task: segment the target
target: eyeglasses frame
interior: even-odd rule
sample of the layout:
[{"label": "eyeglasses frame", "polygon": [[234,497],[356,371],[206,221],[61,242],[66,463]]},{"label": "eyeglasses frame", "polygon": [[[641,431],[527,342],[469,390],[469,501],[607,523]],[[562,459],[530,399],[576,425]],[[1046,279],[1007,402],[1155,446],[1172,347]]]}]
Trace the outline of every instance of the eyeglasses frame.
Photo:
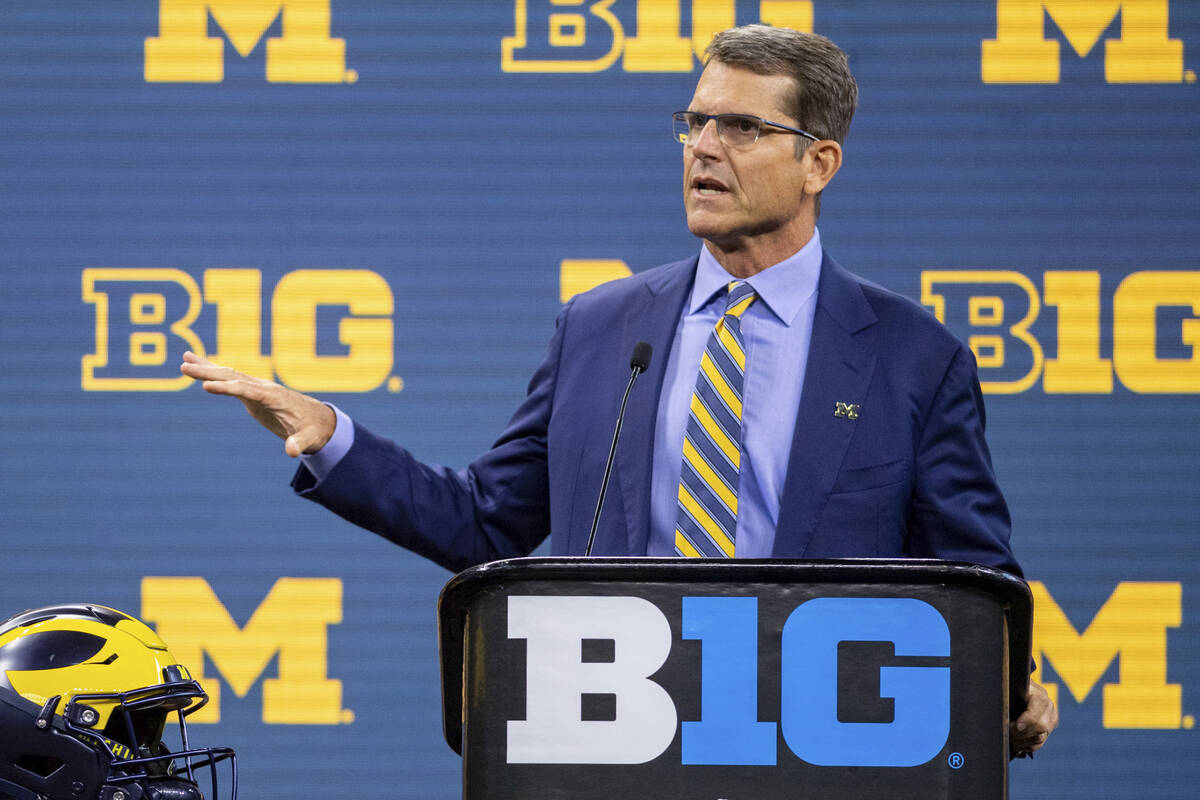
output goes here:
[{"label": "eyeglasses frame", "polygon": [[[702,130],[710,120],[718,120],[718,137],[719,133],[720,120],[724,118],[755,119],[759,124],[759,130],[752,144],[757,142],[763,131],[763,126],[781,129],[786,132],[803,136],[815,142],[822,139],[807,131],[768,120],[755,115],[739,113],[730,113],[709,115],[693,111],[680,110],[672,113],[673,128],[672,132],[674,137],[679,139],[681,144],[687,145],[686,136],[675,133],[674,126],[675,121],[683,122],[687,120],[680,119],[680,115],[693,115],[703,119]],[[722,138],[722,142],[729,146]]]}]

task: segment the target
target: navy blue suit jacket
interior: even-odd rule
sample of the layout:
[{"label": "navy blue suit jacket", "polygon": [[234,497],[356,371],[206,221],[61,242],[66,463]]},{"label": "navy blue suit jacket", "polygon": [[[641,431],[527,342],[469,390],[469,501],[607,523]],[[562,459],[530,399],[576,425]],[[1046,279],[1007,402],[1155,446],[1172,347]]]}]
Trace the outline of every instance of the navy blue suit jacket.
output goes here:
[{"label": "navy blue suit jacket", "polygon": [[[527,397],[493,447],[461,472],[422,464],[399,446],[356,425],[354,446],[322,482],[301,466],[292,483],[296,491],[355,523],[454,570],[493,559],[527,555],[550,534],[553,554],[583,555],[633,346],[643,340],[654,347],[653,364],[633,389],[593,555],[644,555],[650,524],[650,479],[655,420],[669,348],[698,263],[693,257],[604,285],[571,300],[560,313],[547,354],[531,380]],[[995,480],[984,436],[984,409],[972,353],[928,313],[909,300],[855,277],[824,255],[810,349],[772,555],[779,558],[932,557],[973,562],[1020,572],[1008,545],[1010,523],[1007,508]],[[858,419],[834,415],[838,402],[858,405]]]}]

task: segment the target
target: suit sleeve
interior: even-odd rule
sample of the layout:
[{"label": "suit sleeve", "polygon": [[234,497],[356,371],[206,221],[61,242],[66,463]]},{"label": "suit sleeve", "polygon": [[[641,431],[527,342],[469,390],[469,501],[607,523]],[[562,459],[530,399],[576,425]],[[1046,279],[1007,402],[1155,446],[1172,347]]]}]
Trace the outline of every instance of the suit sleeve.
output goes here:
[{"label": "suit sleeve", "polygon": [[1011,524],[1008,508],[996,480],[984,434],[985,412],[973,354],[961,344],[952,358],[928,412],[917,444],[915,489],[908,522],[908,550],[911,555],[963,561],[1001,568],[1020,576],[1022,572],[1011,551],[1009,543]]},{"label": "suit sleeve", "polygon": [[325,506],[347,520],[454,571],[494,559],[528,555],[549,534],[549,503],[547,434],[569,305],[561,311],[546,356],[531,379],[526,397],[493,447],[461,471],[422,463],[402,447],[356,424],[354,445],[324,480],[318,481],[303,465],[296,473],[291,486],[301,496]]}]

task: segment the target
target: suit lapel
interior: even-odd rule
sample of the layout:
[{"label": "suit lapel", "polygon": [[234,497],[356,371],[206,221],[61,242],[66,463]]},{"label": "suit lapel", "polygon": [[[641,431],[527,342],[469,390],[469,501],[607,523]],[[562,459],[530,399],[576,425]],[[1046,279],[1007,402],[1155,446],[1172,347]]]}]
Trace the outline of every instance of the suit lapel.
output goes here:
[{"label": "suit lapel", "polygon": [[855,428],[853,421],[833,416],[837,402],[862,403],[869,386],[877,357],[875,317],[857,280],[825,254],[823,261],[809,354],[780,509],[773,554],[777,558],[802,558],[819,521]]},{"label": "suit lapel", "polygon": [[648,279],[644,288],[626,309],[622,330],[621,351],[626,359],[638,342],[647,341],[653,348],[651,363],[646,373],[638,378],[629,398],[612,480],[618,484],[622,495],[627,541],[614,542],[613,552],[640,555],[646,552],[650,523],[650,499],[653,468],[653,448],[659,399],[663,388],[664,376],[682,307],[691,289],[697,261],[696,257],[664,267],[657,275]]}]

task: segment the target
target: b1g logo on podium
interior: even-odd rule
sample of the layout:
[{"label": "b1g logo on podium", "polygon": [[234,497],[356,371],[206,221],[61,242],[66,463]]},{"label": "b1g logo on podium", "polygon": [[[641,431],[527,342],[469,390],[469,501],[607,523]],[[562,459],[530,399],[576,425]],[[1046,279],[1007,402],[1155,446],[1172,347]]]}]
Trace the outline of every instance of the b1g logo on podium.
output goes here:
[{"label": "b1g logo on podium", "polygon": [[[779,725],[788,748],[803,761],[816,766],[859,767],[911,767],[926,763],[942,752],[950,733],[950,633],[944,616],[930,604],[916,598],[820,597],[801,603],[782,627]],[[650,762],[664,753],[675,739],[678,723],[677,704],[663,685],[651,678],[666,662],[673,646],[671,626],[662,610],[643,598],[599,596],[513,596],[508,598],[508,637],[527,640],[525,719],[507,721],[507,761],[511,764],[636,764]],[[686,597],[682,598],[682,636],[702,643],[700,674],[702,719],[681,723],[681,762],[686,765],[776,765],[777,722],[758,721],[758,605],[756,597]],[[919,657],[921,665],[877,667],[878,697],[848,699],[851,707],[873,702],[892,706],[889,721],[857,721],[845,718],[838,651],[845,643],[890,643],[896,657]],[[607,704],[607,719],[585,719],[581,709]]]}]

